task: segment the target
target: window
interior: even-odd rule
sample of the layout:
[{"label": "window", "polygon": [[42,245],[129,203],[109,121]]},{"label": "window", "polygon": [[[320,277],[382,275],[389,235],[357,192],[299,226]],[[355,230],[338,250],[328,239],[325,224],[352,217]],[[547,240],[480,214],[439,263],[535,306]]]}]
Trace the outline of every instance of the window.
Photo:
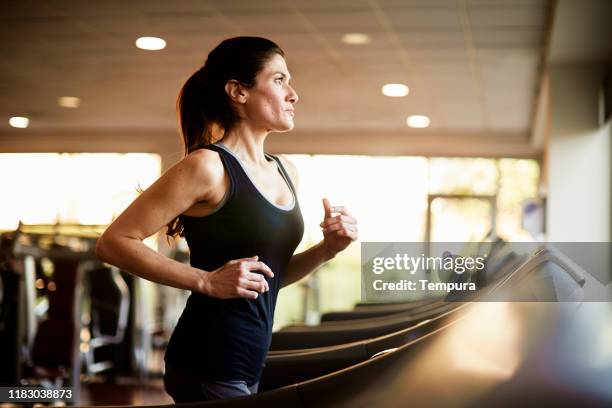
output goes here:
[{"label": "window", "polygon": [[158,155],[134,153],[130,154],[92,153],[64,154],[59,152],[48,154],[0,154],[0,168],[2,191],[2,211],[0,211],[0,230],[14,230],[20,221],[26,224],[108,224],[136,198],[139,186],[144,189],[160,176],[161,168],[161,160]]},{"label": "window", "polygon": [[426,240],[427,232],[428,200],[431,200],[431,241],[479,241],[485,238],[493,226],[498,236],[510,241],[520,241],[529,238],[521,228],[521,206],[524,199],[536,197],[539,178],[539,167],[537,161],[521,159],[393,157],[318,155],[286,155],[298,168],[300,178],[299,199],[305,222],[305,234],[297,253],[319,242],[322,238],[319,225],[323,218],[322,198],[327,196],[333,204],[345,205],[359,221],[359,240],[313,275],[308,283],[303,282],[281,290],[275,318],[275,328],[294,322],[301,322],[326,311],[348,309],[360,300],[360,242],[375,241],[391,242],[402,241],[420,242]]}]

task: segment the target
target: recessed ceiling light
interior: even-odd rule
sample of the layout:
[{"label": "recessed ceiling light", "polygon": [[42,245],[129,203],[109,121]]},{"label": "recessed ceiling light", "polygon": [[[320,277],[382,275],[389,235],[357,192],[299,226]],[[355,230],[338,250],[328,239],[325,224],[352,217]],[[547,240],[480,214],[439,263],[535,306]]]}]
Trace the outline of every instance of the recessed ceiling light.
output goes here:
[{"label": "recessed ceiling light", "polygon": [[77,97],[65,96],[58,98],[58,105],[62,107],[69,108],[78,108],[80,105],[81,100]]},{"label": "recessed ceiling light", "polygon": [[160,50],[166,48],[166,41],[160,38],[154,37],[141,37],[136,40],[136,46],[141,49],[148,50]]},{"label": "recessed ceiling light", "polygon": [[385,96],[394,97],[402,97],[408,95],[410,89],[406,85],[397,83],[391,83],[389,84],[385,84],[382,88],[382,92]]},{"label": "recessed ceiling light", "polygon": [[10,117],[9,122],[10,126],[17,128],[27,128],[29,124],[29,119],[26,117]]},{"label": "recessed ceiling light", "polygon": [[430,118],[424,115],[412,115],[407,118],[406,122],[408,126],[415,128],[425,128],[429,126],[430,124]]},{"label": "recessed ceiling light", "polygon": [[342,42],[352,45],[359,45],[366,44],[371,42],[371,39],[369,35],[362,33],[347,33],[342,36]]}]

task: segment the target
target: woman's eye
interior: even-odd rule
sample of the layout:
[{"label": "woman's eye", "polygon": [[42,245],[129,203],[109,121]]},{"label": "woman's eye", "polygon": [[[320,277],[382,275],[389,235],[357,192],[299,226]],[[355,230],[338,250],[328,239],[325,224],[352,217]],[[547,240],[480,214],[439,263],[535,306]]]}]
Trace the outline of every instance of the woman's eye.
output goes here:
[{"label": "woman's eye", "polygon": [[281,83],[282,83],[283,78],[276,78],[276,82],[280,84]]}]

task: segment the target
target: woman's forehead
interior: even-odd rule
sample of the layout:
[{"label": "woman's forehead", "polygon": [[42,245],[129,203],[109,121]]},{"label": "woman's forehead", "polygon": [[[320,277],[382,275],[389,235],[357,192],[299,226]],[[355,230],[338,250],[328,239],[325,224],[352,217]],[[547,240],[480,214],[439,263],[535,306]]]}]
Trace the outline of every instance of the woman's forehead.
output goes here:
[{"label": "woman's forehead", "polygon": [[285,59],[279,54],[274,54],[265,64],[262,71],[270,73],[281,72],[287,74],[288,70]]}]

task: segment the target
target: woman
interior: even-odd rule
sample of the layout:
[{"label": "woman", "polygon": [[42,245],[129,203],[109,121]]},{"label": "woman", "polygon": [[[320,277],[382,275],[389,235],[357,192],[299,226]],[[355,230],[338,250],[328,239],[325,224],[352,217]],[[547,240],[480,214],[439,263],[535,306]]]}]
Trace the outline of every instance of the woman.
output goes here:
[{"label": "woman", "polygon": [[[290,77],[282,50],[270,40],[254,37],[238,37],[225,40],[210,53],[204,66],[190,77],[181,90],[178,106],[186,156],[137,198],[108,228],[97,243],[97,253],[100,259],[151,281],[192,291],[168,345],[164,382],[166,389],[176,402],[182,402],[247,395],[256,392],[265,357],[270,344],[274,310],[279,289],[299,280],[336,255],[357,238],[357,221],[341,206],[332,207],[324,198],[323,241],[302,253],[293,254],[303,235],[303,223],[294,186],[297,182],[297,170],[288,160],[264,153],[264,141],[270,132],[284,132],[293,129],[294,107],[299,98],[289,83]],[[180,263],[163,256],[145,246],[142,241],[164,226],[168,224],[168,235],[184,235],[190,248],[190,266]],[[220,132],[221,140],[212,144]]]}]

